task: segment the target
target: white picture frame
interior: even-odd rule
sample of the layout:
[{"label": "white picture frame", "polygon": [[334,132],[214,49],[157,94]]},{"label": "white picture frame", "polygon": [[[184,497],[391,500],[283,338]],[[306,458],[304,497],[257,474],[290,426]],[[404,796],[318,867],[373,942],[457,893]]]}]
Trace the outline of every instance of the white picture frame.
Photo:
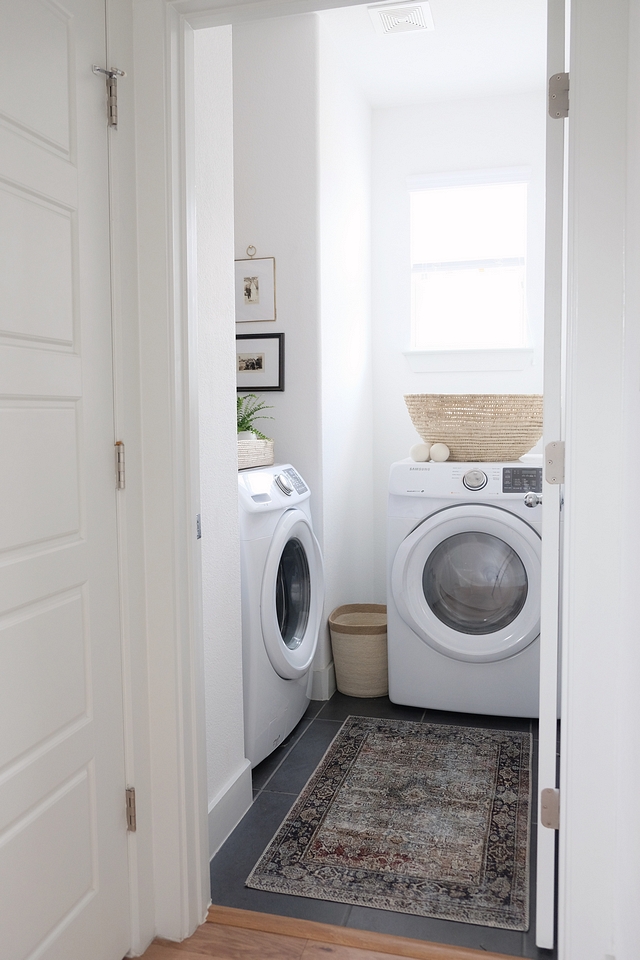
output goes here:
[{"label": "white picture frame", "polygon": [[275,288],[275,258],[248,258],[235,261],[235,285],[236,323],[251,322],[275,321],[276,317]]}]

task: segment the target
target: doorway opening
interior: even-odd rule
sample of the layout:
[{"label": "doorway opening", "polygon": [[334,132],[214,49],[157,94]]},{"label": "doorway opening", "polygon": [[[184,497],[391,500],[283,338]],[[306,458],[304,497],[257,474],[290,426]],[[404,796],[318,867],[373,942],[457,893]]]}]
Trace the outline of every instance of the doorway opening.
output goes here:
[{"label": "doorway opening", "polygon": [[[471,3],[441,4],[432,2],[435,29],[424,36],[378,37],[363,6],[244,23],[196,32],[194,57],[211,82],[215,70],[226,94],[200,100],[201,109],[219,111],[199,156],[198,71],[196,75],[196,138],[200,368],[201,480],[203,524],[222,533],[203,558],[204,628],[208,664],[206,683],[210,728],[216,731],[209,743],[209,800],[213,803],[231,779],[244,805],[251,801],[248,768],[243,766],[238,546],[232,516],[237,495],[232,400],[235,391],[234,260],[247,257],[248,248],[276,260],[276,320],[239,323],[237,333],[285,332],[287,391],[271,395],[276,461],[295,464],[314,491],[314,520],[327,560],[327,612],[347,599],[386,602],[385,507],[388,468],[417,440],[403,407],[404,392],[542,393],[546,73],[546,5],[538,0],[517,7],[500,1],[477,10]],[[526,341],[517,358],[504,350],[451,355],[455,350],[417,350],[411,341],[409,197],[418,177],[516,167],[527,170]],[[326,699],[334,687],[328,633],[321,636],[313,679],[316,700]],[[445,39],[441,52],[413,60],[403,44],[430,41]],[[393,43],[391,53],[371,53],[373,43]],[[408,80],[414,90],[407,100],[400,87]],[[387,74],[374,75],[383,60],[390,65]],[[220,164],[212,177],[210,159],[217,156]],[[417,86],[425,73],[430,93]],[[227,656],[219,657],[221,629]]]}]

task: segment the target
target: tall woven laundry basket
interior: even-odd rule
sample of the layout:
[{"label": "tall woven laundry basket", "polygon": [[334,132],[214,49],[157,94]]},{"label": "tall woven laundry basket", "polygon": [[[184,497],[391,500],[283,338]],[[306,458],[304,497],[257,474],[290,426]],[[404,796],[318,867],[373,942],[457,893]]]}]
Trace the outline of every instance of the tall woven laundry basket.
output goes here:
[{"label": "tall woven laundry basket", "polygon": [[386,606],[381,604],[347,604],[336,608],[329,617],[329,622],[338,691],[346,695],[365,698],[384,696],[388,691],[387,642],[387,617]]}]

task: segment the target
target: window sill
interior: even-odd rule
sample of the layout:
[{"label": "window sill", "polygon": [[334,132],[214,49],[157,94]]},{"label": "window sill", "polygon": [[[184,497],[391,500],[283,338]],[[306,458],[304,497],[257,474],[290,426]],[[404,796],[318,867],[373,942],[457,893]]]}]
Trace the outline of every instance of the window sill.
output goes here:
[{"label": "window sill", "polygon": [[519,371],[532,366],[535,351],[531,348],[508,349],[444,350],[412,350],[403,352],[410,367],[413,372],[474,372]]}]

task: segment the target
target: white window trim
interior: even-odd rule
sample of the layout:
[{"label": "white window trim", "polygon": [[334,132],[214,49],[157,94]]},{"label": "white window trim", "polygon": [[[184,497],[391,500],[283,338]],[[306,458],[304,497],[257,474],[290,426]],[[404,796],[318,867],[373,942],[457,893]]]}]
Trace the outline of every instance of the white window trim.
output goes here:
[{"label": "white window trim", "polygon": [[532,168],[528,166],[518,166],[460,171],[449,171],[418,175],[408,177],[406,181],[408,192],[415,192],[421,190],[479,184],[502,183],[506,184],[515,183],[530,182],[532,175]]},{"label": "white window trim", "polygon": [[403,352],[411,371],[418,373],[443,372],[475,372],[520,371],[532,366],[534,359],[534,349],[530,347],[523,348],[456,350],[409,350]]}]

